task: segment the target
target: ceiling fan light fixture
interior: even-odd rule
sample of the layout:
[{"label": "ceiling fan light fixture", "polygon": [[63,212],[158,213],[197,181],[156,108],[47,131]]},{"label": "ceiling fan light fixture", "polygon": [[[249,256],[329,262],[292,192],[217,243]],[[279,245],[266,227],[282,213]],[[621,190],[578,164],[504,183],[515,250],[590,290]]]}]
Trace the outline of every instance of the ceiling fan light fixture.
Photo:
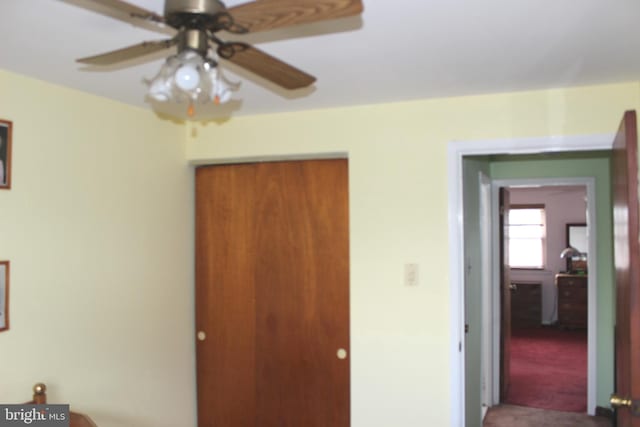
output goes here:
[{"label": "ceiling fan light fixture", "polygon": [[299,1],[285,0],[254,0],[227,8],[222,0],[164,0],[165,6],[163,16],[130,3],[126,0],[86,0],[82,3],[96,4],[106,8],[127,22],[134,21],[157,24],[159,30],[172,29],[176,34],[170,38],[147,41],[97,55],[80,58],[76,62],[93,66],[107,66],[135,59],[177,46],[178,55],[169,56],[154,79],[144,80],[148,86],[147,101],[162,103],[188,103],[187,114],[193,116],[196,103],[209,103],[220,104],[230,101],[233,91],[238,89],[240,83],[231,83],[223,77],[217,63],[218,58],[226,60],[241,68],[286,90],[296,90],[309,87],[316,81],[315,77],[245,42],[228,42],[215,35],[219,32],[236,35],[274,30],[296,25],[307,24],[359,15],[363,10],[362,0]]},{"label": "ceiling fan light fixture", "polygon": [[222,76],[218,65],[215,59],[209,55],[204,57],[194,50],[188,49],[167,58],[156,76],[152,79],[147,81],[148,87],[148,97],[157,102],[170,103],[188,103],[189,107],[187,111],[189,115],[193,115],[194,110],[193,105],[210,103],[221,104],[229,101],[237,85],[229,84]]}]

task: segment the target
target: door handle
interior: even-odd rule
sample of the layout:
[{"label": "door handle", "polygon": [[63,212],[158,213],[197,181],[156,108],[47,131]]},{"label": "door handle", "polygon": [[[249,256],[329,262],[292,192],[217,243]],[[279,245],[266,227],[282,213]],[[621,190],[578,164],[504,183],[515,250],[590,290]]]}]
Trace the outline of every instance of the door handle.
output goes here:
[{"label": "door handle", "polygon": [[517,285],[515,283],[511,283],[510,285],[509,283],[509,289],[512,291],[517,291]]},{"label": "door handle", "polygon": [[613,408],[630,408],[631,413],[633,417],[640,417],[640,400],[636,400],[629,398],[624,398],[620,397],[614,393],[612,394],[610,399],[610,403]]},{"label": "door handle", "polygon": [[633,401],[632,400],[627,398],[623,398],[615,394],[612,394],[610,398],[610,403],[612,407],[617,408],[628,407],[632,407],[633,403]]}]

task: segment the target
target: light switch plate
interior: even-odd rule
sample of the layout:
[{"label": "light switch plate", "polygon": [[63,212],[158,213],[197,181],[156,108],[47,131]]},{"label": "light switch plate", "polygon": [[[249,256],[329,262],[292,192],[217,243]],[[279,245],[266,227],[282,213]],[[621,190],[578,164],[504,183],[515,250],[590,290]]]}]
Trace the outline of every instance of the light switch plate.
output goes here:
[{"label": "light switch plate", "polygon": [[418,264],[414,263],[406,263],[405,266],[405,286],[417,286],[419,283],[419,271]]}]

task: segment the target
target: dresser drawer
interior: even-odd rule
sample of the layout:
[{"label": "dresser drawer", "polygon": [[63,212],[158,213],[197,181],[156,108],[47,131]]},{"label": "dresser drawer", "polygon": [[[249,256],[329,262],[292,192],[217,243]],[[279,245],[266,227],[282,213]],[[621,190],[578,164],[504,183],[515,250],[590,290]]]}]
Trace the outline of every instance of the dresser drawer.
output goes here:
[{"label": "dresser drawer", "polygon": [[564,302],[559,302],[558,306],[559,312],[574,311],[582,311],[586,312],[587,310],[587,305],[588,304],[584,303],[569,301],[562,301]]},{"label": "dresser drawer", "polygon": [[561,276],[556,279],[558,285],[575,286],[586,286],[587,281],[587,277],[585,276],[577,276],[573,277],[565,276]]},{"label": "dresser drawer", "polygon": [[579,328],[586,328],[588,320],[587,311],[586,307],[582,308],[573,308],[569,310],[559,310],[559,315],[558,319],[560,326],[566,327]]},{"label": "dresser drawer", "polygon": [[582,302],[586,304],[587,300],[587,293],[586,286],[579,285],[575,286],[558,286],[558,296],[560,301],[571,301]]},{"label": "dresser drawer", "polygon": [[558,321],[559,327],[576,328],[586,328],[588,321],[588,292],[587,290],[588,276],[556,275],[557,295]]}]

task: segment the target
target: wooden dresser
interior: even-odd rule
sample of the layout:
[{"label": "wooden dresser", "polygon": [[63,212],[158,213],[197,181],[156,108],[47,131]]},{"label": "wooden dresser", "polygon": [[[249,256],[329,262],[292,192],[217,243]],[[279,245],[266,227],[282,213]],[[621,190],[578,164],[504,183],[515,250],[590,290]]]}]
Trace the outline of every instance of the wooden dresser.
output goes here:
[{"label": "wooden dresser", "polygon": [[542,320],[542,300],[541,283],[537,282],[526,282],[514,281],[511,285],[511,320],[512,328],[519,328],[540,327]]},{"label": "wooden dresser", "polygon": [[566,328],[587,328],[587,309],[588,305],[587,288],[588,277],[584,275],[556,274],[556,283],[558,294],[558,326]]}]

